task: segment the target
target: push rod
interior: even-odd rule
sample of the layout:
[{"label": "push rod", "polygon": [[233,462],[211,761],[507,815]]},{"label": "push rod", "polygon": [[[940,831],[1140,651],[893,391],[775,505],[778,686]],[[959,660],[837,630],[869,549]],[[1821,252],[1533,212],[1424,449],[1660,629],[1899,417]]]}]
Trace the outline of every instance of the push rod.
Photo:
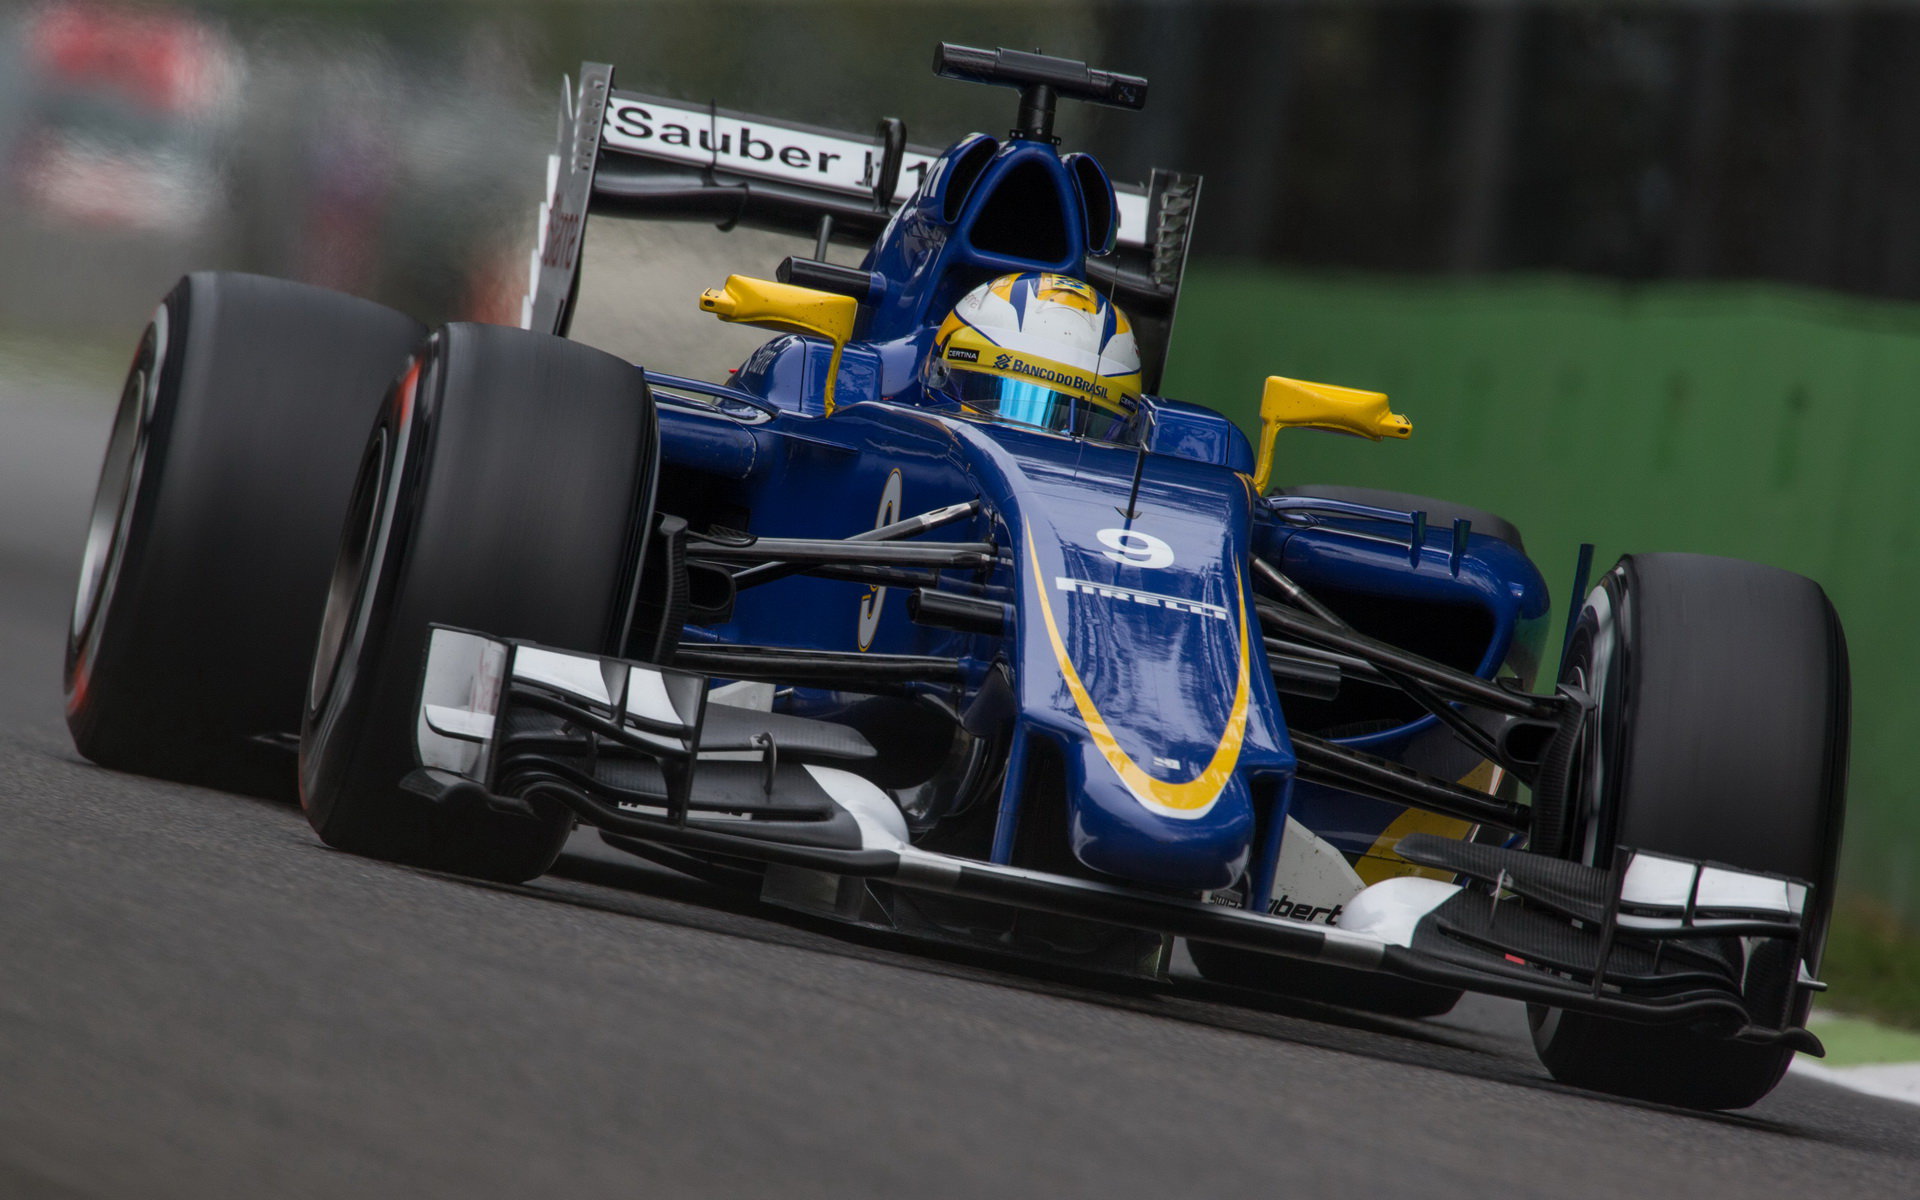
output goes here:
[{"label": "push rod", "polygon": [[[1505,754],[1497,741],[1425,680],[1393,665],[1382,663],[1374,668],[1387,684],[1398,688],[1448,728],[1468,747],[1531,783],[1536,773],[1532,764],[1516,762]],[[1340,634],[1359,636],[1353,628],[1271,564],[1255,559],[1257,573],[1280,590],[1290,601]],[[1416,548],[1419,544],[1424,514],[1416,513]],[[1456,543],[1463,536],[1456,524]],[[1460,673],[1464,677],[1478,681],[1478,677]]]},{"label": "push rod", "polygon": [[858,542],[834,539],[789,539],[761,538],[751,542],[737,543],[691,542],[687,548],[688,557],[721,562],[776,562],[800,565],[803,570],[816,564],[837,565],[917,566],[949,568],[971,568],[993,564],[997,549],[991,542]]},{"label": "push rod", "polygon": [[[974,500],[946,506],[876,528],[855,534],[845,540],[850,542],[891,541],[913,536],[977,514],[980,509],[980,501]],[[803,572],[806,567],[780,562],[769,562],[741,569],[734,574],[736,589],[757,586]]]},{"label": "push rod", "polygon": [[1417,772],[1399,764],[1298,732],[1289,733],[1299,764],[1299,777],[1306,781],[1358,792],[1476,824],[1485,824],[1523,833],[1531,827],[1531,810],[1526,806]]},{"label": "push rod", "polygon": [[858,583],[873,587],[890,587],[917,588],[938,586],[938,576],[933,570],[844,564],[818,564],[809,566],[802,573],[810,577]]},{"label": "push rod", "polygon": [[1344,678],[1381,687],[1396,686],[1373,665],[1361,659],[1305,643],[1268,636],[1262,640],[1270,656],[1279,655],[1295,658],[1308,659],[1338,668]]},{"label": "push rod", "polygon": [[1449,698],[1510,715],[1546,720],[1558,720],[1564,703],[1556,696],[1539,696],[1511,691],[1495,683],[1369,637],[1354,630],[1333,627],[1312,615],[1275,604],[1256,602],[1260,620],[1295,638],[1366,661],[1382,671],[1404,675],[1439,689]]},{"label": "push rod", "polygon": [[780,647],[682,643],[675,652],[673,666],[727,678],[764,680],[795,685],[843,686],[856,691],[865,685],[888,683],[959,683],[964,679],[961,664],[957,659],[933,656],[841,652]]}]

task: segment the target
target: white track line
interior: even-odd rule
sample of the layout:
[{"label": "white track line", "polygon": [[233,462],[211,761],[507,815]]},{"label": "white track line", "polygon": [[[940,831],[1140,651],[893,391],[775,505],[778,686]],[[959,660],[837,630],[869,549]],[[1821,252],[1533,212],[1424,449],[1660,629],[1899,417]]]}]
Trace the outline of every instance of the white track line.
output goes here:
[{"label": "white track line", "polygon": [[1920,1063],[1873,1064],[1842,1067],[1831,1067],[1798,1055],[1793,1061],[1791,1069],[1801,1075],[1876,1096],[1920,1104]]}]

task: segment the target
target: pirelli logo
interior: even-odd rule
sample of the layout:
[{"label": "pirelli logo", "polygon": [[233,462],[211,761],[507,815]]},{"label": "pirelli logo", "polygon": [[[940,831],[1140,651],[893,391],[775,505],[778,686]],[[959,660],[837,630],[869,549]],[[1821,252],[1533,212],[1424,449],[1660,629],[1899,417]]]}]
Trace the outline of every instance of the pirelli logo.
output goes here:
[{"label": "pirelli logo", "polygon": [[1066,577],[1055,577],[1056,588],[1061,591],[1118,600],[1226,621],[1230,614],[1224,607],[1181,598]]}]

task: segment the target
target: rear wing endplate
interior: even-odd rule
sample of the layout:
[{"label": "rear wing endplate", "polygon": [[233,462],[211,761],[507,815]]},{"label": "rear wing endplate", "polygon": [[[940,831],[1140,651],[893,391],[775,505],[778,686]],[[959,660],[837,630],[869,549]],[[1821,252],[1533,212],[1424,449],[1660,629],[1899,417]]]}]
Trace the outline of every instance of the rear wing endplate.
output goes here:
[{"label": "rear wing endplate", "polygon": [[[868,139],[827,129],[614,89],[611,65],[586,63],[577,88],[564,88],[557,145],[548,162],[547,185],[520,323],[528,328],[565,335],[577,294],[585,222],[589,213],[643,218],[708,220],[727,230],[739,225],[817,237],[827,217],[835,241],[871,245],[894,212],[915,194],[939,155],[935,149],[907,144],[903,123],[889,118]],[[1138,328],[1152,389],[1171,333],[1200,184],[1200,177],[1155,169],[1147,185],[1115,184],[1119,220],[1114,252],[1086,262],[1091,282],[1110,291]]]}]

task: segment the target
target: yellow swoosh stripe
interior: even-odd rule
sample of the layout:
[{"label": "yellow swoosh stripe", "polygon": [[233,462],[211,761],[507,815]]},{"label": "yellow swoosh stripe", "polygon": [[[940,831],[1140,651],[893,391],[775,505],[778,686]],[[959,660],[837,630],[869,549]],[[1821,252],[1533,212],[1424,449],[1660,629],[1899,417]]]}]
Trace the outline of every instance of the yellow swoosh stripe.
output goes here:
[{"label": "yellow swoosh stripe", "polygon": [[[1225,730],[1210,763],[1192,780],[1182,783],[1158,780],[1139,767],[1120,746],[1072,664],[1053,613],[1030,526],[1025,531],[1041,611],[1057,662],[1066,684],[1098,750],[1133,795],[1145,806],[1164,815],[1190,819],[1199,817],[1213,805],[1232,776],[1244,740],[1250,700],[1250,666],[1248,624],[1243,596],[1240,603],[1240,642],[1237,687]],[[1236,570],[1236,592],[1241,588]]]},{"label": "yellow swoosh stripe", "polygon": [[[1456,875],[1444,870],[1417,866],[1400,856],[1394,848],[1400,840],[1411,834],[1423,832],[1458,840],[1466,837],[1474,827],[1470,822],[1409,808],[1392,821],[1354,865],[1363,882],[1369,885],[1403,875],[1413,875],[1452,883]],[[1490,762],[1484,761],[1457,782],[1462,786],[1496,794],[1505,775]]]}]

